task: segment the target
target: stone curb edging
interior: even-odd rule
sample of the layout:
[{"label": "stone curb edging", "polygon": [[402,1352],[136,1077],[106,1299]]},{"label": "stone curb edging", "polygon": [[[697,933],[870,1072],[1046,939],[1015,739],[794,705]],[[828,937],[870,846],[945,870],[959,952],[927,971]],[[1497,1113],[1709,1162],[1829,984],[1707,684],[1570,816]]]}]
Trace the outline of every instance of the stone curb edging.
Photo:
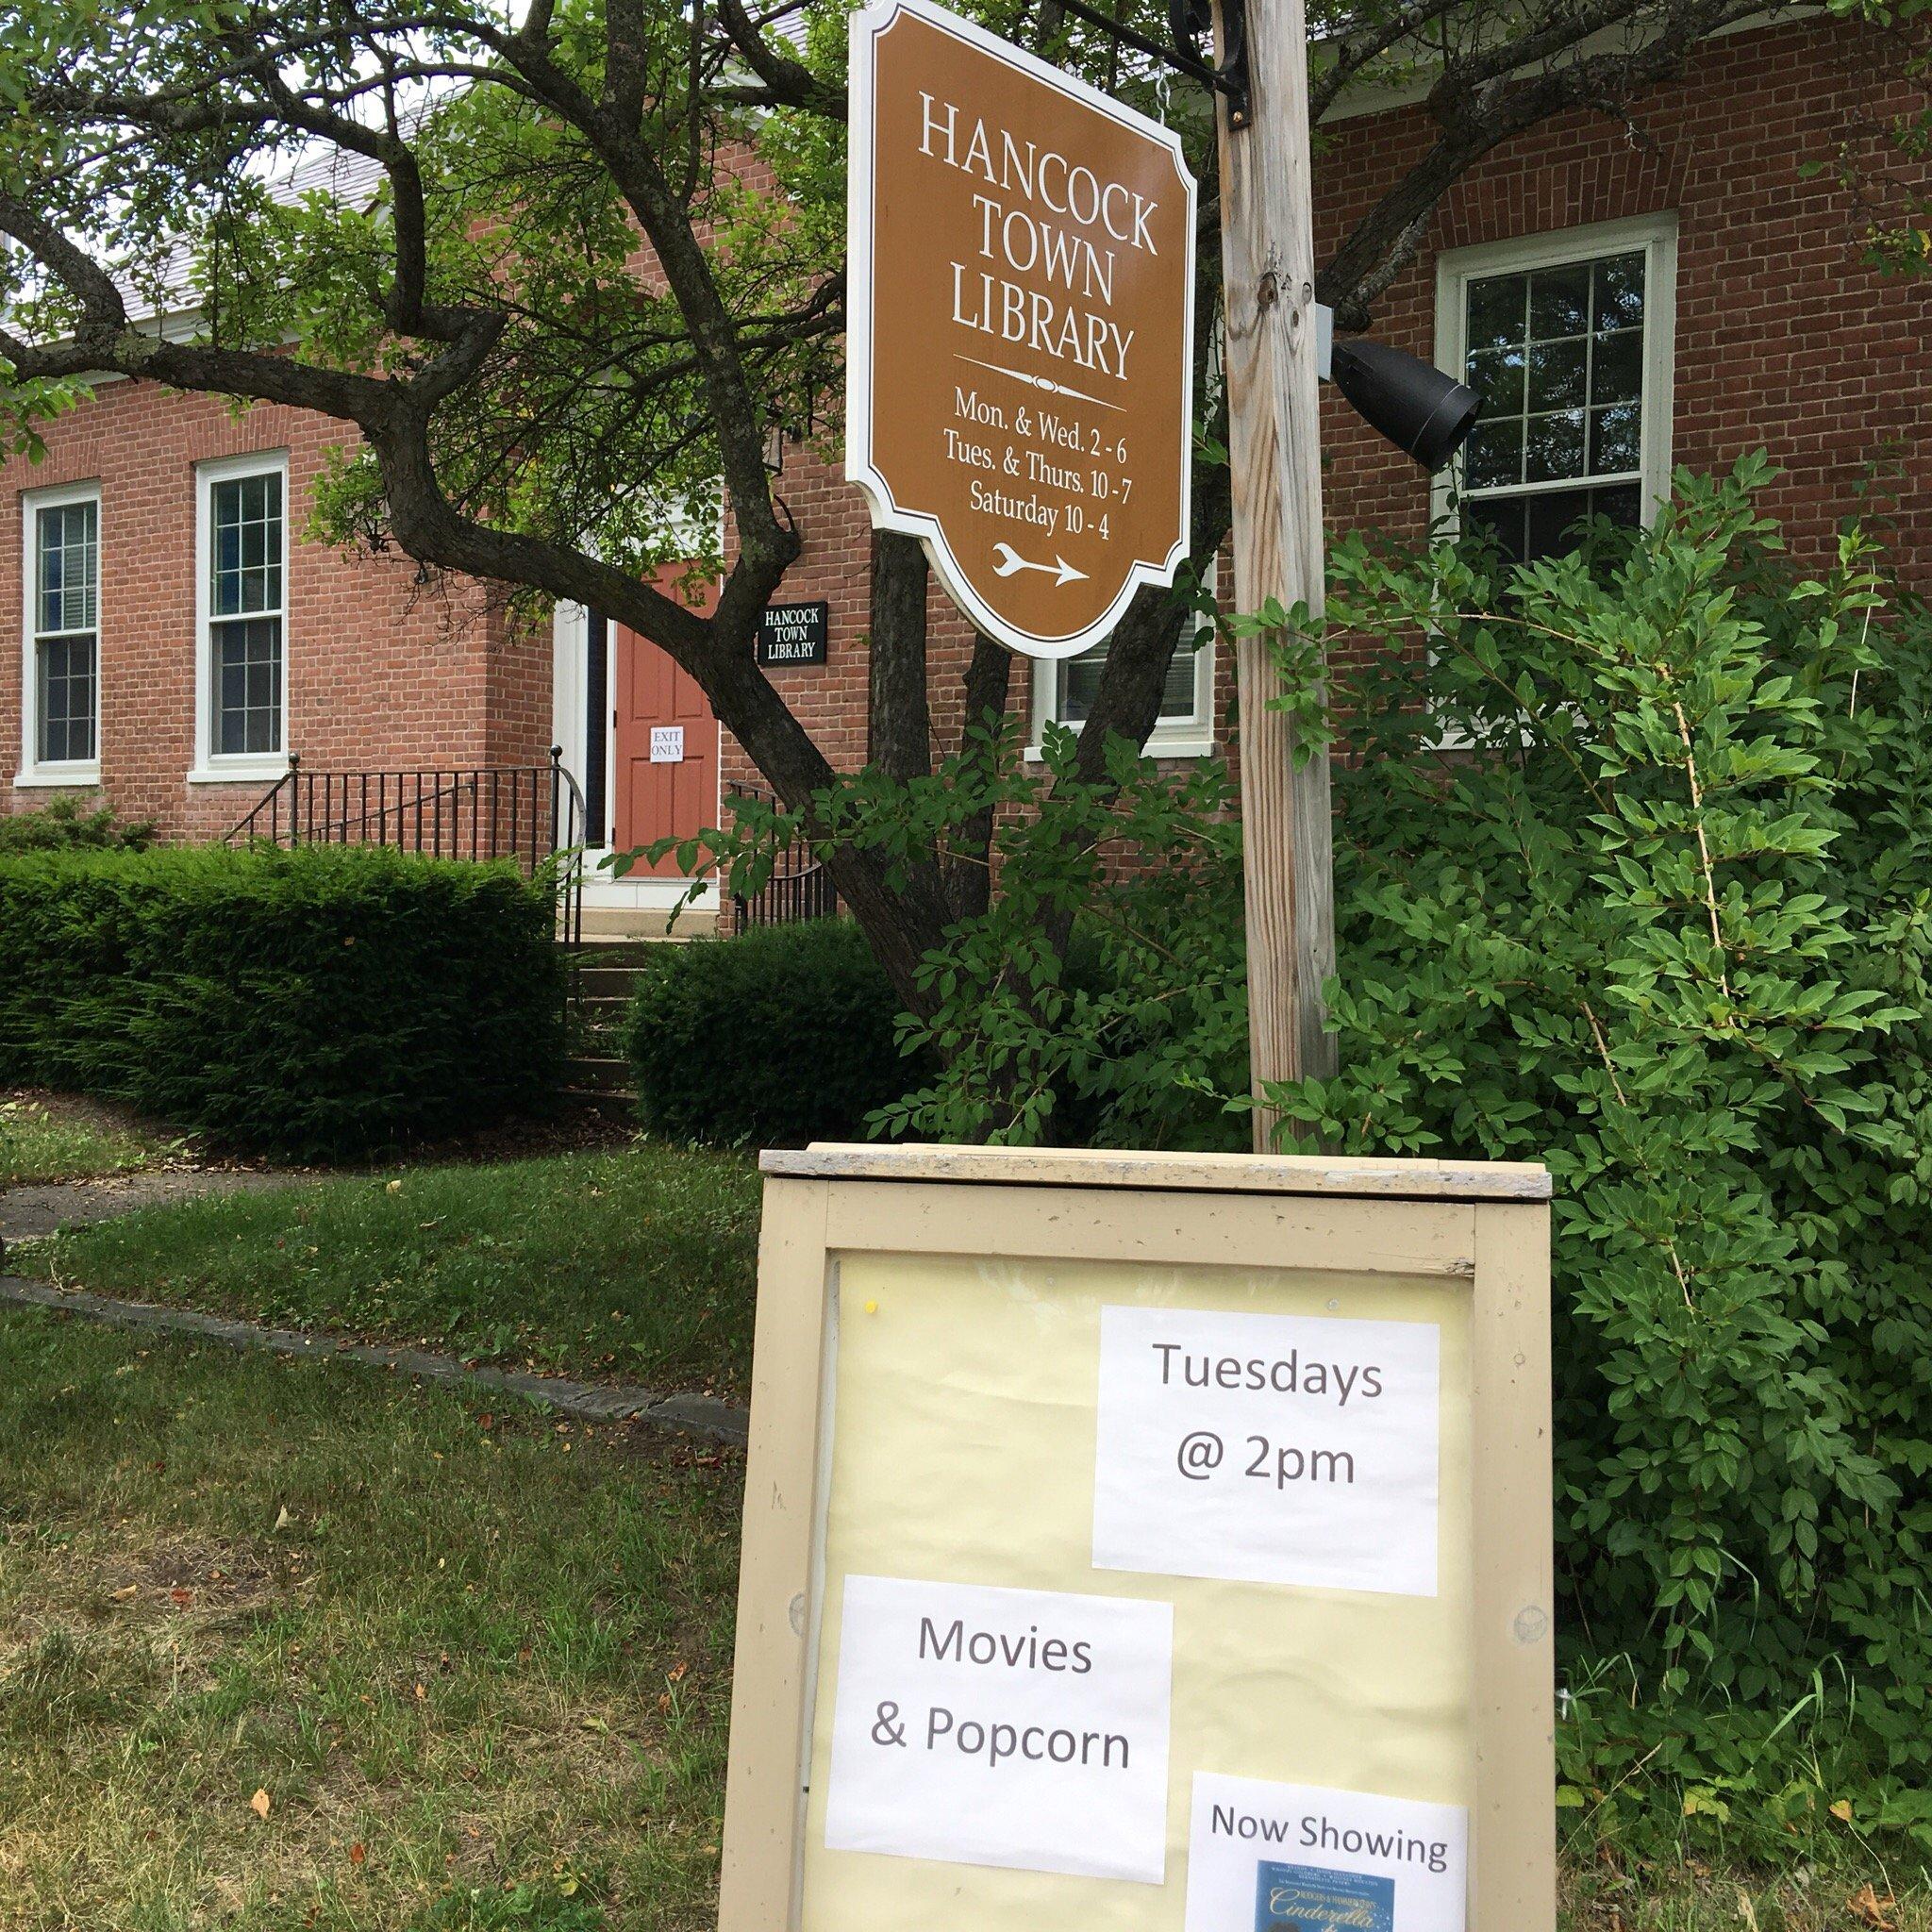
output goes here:
[{"label": "stone curb edging", "polygon": [[512,1394],[571,1416],[594,1421],[637,1421],[680,1433],[737,1444],[747,1441],[749,1417],[741,1407],[710,1396],[660,1393],[633,1385],[602,1385],[468,1364],[453,1357],[422,1350],[341,1341],[231,1318],[109,1298],[80,1290],[64,1291],[43,1281],[0,1274],[0,1302],[62,1311],[92,1321],[131,1329],[191,1336],[236,1347],[263,1349],[285,1357],[348,1361],[391,1370],[446,1386]]}]

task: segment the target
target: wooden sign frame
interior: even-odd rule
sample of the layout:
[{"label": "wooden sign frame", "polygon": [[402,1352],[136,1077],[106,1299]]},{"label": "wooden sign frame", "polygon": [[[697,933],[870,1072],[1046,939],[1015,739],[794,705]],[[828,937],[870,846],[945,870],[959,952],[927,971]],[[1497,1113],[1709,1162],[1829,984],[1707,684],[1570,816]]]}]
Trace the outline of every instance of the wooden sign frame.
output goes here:
[{"label": "wooden sign frame", "polygon": [[1415,1278],[1468,1300],[1474,1603],[1468,1932],[1551,1932],[1555,1905],[1548,1174],[1541,1166],[1132,1153],[825,1145],[762,1156],[766,1175],[719,1932],[780,1932],[798,1926],[804,1905],[806,1789],[813,1720],[836,1343],[830,1315],[841,1257],[880,1256],[1271,1269]]}]

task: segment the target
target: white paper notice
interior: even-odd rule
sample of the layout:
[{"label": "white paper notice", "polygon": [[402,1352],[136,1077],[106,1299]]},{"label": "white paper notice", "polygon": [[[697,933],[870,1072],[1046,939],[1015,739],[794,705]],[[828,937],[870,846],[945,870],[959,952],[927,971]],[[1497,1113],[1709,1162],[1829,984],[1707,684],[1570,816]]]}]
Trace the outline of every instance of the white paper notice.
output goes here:
[{"label": "white paper notice", "polygon": [[1464,1932],[1466,1918],[1467,1811],[1458,1807],[1204,1774],[1193,1777],[1185,1932],[1239,1932],[1277,1926],[1286,1932]]},{"label": "white paper notice", "polygon": [[1164,1879],[1173,1612],[1167,1604],[848,1574],[844,1588],[825,1834],[827,1848],[1161,1884]]},{"label": "white paper notice", "polygon": [[685,726],[680,725],[653,725],[650,732],[650,762],[683,762],[685,758]]},{"label": "white paper notice", "polygon": [[1437,1592],[1441,1332],[1435,1324],[1134,1307],[1102,1308],[1092,1560],[1098,1568],[1427,1596]]}]

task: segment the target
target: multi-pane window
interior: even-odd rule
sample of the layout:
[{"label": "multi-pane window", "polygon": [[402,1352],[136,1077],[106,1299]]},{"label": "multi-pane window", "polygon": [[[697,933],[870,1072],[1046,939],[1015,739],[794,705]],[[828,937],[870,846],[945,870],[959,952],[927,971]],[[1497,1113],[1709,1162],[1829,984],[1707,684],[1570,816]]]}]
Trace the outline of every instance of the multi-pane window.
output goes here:
[{"label": "multi-pane window", "polygon": [[99,503],[91,498],[39,506],[33,510],[32,698],[33,758],[38,765],[92,763],[97,754]]},{"label": "multi-pane window", "polygon": [[208,486],[208,586],[212,749],[219,756],[274,755],[282,751],[285,592],[285,526],[282,475],[274,471],[215,480]]},{"label": "multi-pane window", "polygon": [[[1145,748],[1154,755],[1198,756],[1211,750],[1214,646],[1212,627],[1202,620],[1192,640],[1184,638],[1170,662],[1157,723]],[[1035,735],[1046,720],[1078,728],[1091,717],[1106,663],[1108,645],[1104,642],[1074,658],[1037,667]],[[1212,595],[1216,575],[1208,573],[1208,591]]]},{"label": "multi-pane window", "polygon": [[1644,515],[1647,250],[1638,247],[1586,259],[1470,277],[1462,283],[1464,378],[1484,399],[1483,414],[1464,449],[1461,509],[1464,526],[1489,532],[1505,555],[1520,562],[1566,549],[1580,520],[1594,515],[1634,528]]},{"label": "multi-pane window", "polygon": [[[1070,725],[1083,724],[1091,714],[1106,661],[1108,644],[1103,642],[1078,657],[1059,662],[1056,668],[1059,681],[1056,721]],[[1198,724],[1206,730],[1205,709],[1197,697],[1198,675],[1202,667],[1185,641],[1172,658],[1163,690],[1157,731]],[[1210,649],[1203,643],[1204,656]]]}]

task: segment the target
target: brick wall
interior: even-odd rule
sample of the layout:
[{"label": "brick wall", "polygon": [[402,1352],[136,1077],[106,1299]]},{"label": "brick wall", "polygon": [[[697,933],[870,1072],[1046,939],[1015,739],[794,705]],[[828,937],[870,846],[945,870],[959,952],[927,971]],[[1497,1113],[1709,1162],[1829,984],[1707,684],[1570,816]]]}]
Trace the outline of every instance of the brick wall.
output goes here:
[{"label": "brick wall", "polygon": [[[1429,359],[1434,357],[1437,256],[1444,250],[1670,211],[1678,219],[1673,461],[1713,471],[1763,445],[1785,473],[1764,500],[1804,555],[1822,556],[1870,479],[1890,468],[1899,513],[1895,554],[1912,575],[1932,570],[1932,527],[1923,508],[1932,483],[1932,367],[1921,350],[1932,282],[1890,282],[1858,263],[1858,209],[1832,177],[1801,174],[1806,159],[1829,159],[1848,134],[1910,101],[1883,74],[1873,41],[1837,25],[1726,36],[1702,49],[1682,78],[1649,95],[1628,125],[1595,114],[1570,114],[1496,151],[1456,184],[1413,261],[1375,304],[1374,335]],[[791,449],[779,486],[806,538],[784,594],[831,601],[831,664],[773,674],[837,766],[864,758],[866,577],[871,538],[862,503],[825,462]],[[1431,513],[1428,481],[1327,390],[1324,390],[1324,514],[1330,529],[1374,527],[1420,538]],[[1316,170],[1319,259],[1428,146],[1430,124],[1413,108],[1349,120],[1325,136]],[[942,741],[956,741],[970,633],[936,591],[931,664],[935,718]],[[1230,651],[1217,661],[1216,719],[1228,718],[1234,693]],[[726,777],[757,781],[743,753],[727,741]],[[1016,665],[1013,707],[1024,716],[1030,666]]]},{"label": "brick wall", "polygon": [[[1674,210],[1678,225],[1673,455],[1675,465],[1714,472],[1763,445],[1787,474],[1764,500],[1805,553],[1820,553],[1874,467],[1903,458],[1901,562],[1919,576],[1932,564],[1932,532],[1924,510],[1932,467],[1926,418],[1932,374],[1922,349],[1932,281],[1890,282],[1858,264],[1858,208],[1828,173],[1807,179],[1803,163],[1834,160],[1840,143],[1912,99],[1886,75],[1875,39],[1827,22],[1726,36],[1706,44],[1680,78],[1645,97],[1627,125],[1598,114],[1570,113],[1502,147],[1457,181],[1415,259],[1375,304],[1374,336],[1429,358],[1434,349],[1436,258],[1443,250]],[[1325,498],[1330,527],[1377,526],[1418,535],[1425,525],[1429,499],[1414,467],[1391,452],[1331,392],[1324,397]],[[1348,122],[1316,166],[1319,260],[1426,145],[1428,125],[1418,109]]]},{"label": "brick wall", "polygon": [[[541,760],[550,741],[548,636],[511,630],[495,601],[465,579],[417,585],[415,565],[400,558],[346,557],[301,539],[324,452],[354,438],[347,426],[284,407],[259,406],[237,417],[220,399],[172,393],[143,382],[108,382],[89,404],[48,427],[49,458],[36,467],[17,458],[0,469],[0,606],[9,644],[0,651],[0,718],[9,773],[17,765],[20,742],[23,492],[67,482],[98,481],[101,490],[99,751],[103,781],[97,792],[124,816],[155,818],[167,838],[219,838],[265,792],[266,782],[189,783],[195,749],[195,465],[211,458],[287,450],[289,461],[286,656],[289,746],[310,768]],[[11,810],[43,804],[47,791],[8,785],[0,795]]]}]

